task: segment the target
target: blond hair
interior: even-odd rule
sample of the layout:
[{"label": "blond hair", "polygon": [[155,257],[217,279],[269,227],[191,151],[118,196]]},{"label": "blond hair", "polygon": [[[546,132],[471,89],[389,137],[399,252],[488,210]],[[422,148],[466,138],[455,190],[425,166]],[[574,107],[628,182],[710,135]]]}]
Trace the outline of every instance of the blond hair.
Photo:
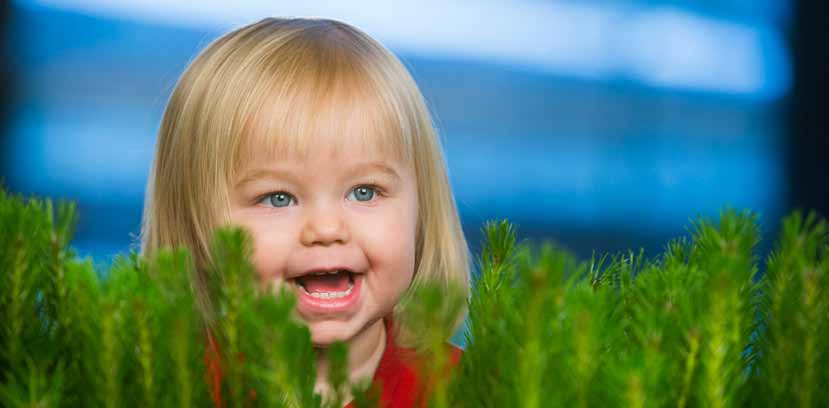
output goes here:
[{"label": "blond hair", "polygon": [[[229,193],[235,174],[254,149],[268,149],[275,154],[304,153],[312,135],[331,134],[345,122],[357,127],[365,142],[412,163],[417,181],[418,203],[414,280],[410,289],[430,282],[469,291],[468,248],[463,234],[439,142],[427,108],[414,80],[398,59],[368,35],[342,22],[320,19],[281,19],[269,18],[228,33],[209,45],[184,72],[169,100],[159,130],[155,158],[149,180],[142,229],[142,254],[150,256],[161,247],[184,246],[191,251],[197,267],[191,281],[208,322],[211,308],[208,289],[211,260],[209,244],[213,229],[229,222]],[[394,311],[397,339],[402,345],[418,345],[418,339],[408,326],[407,302],[399,302]],[[464,309],[448,329],[453,331],[463,319]]]}]

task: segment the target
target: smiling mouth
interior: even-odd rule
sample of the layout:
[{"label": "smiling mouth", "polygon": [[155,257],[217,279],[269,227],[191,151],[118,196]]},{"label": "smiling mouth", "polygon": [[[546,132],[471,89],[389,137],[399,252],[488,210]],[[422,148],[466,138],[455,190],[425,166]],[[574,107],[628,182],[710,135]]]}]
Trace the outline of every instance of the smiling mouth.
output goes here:
[{"label": "smiling mouth", "polygon": [[317,272],[297,277],[293,279],[296,285],[300,290],[304,294],[320,300],[331,299],[341,299],[347,297],[353,292],[355,284],[355,274],[349,270],[339,270],[324,272]]},{"label": "smiling mouth", "polygon": [[341,316],[352,315],[359,310],[363,282],[365,275],[344,269],[314,271],[291,279],[298,298],[297,309],[300,315],[314,319],[324,316],[330,316],[334,315]]}]

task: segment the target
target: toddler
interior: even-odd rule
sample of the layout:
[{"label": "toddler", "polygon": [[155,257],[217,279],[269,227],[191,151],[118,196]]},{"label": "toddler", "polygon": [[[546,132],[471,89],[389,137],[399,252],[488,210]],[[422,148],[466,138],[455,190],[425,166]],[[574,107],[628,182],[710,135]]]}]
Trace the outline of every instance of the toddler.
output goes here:
[{"label": "toddler", "polygon": [[423,98],[405,67],[389,51],[361,31],[341,22],[319,19],[279,19],[269,18],[226,34],[207,47],[184,72],[169,100],[159,131],[155,158],[148,186],[142,235],[142,252],[148,256],[164,246],[186,246],[193,254],[198,267],[193,283],[205,318],[209,323],[211,306],[207,292],[210,276],[209,240],[215,227],[230,224],[244,227],[252,237],[252,262],[264,288],[287,286],[297,295],[297,316],[309,326],[317,353],[317,391],[327,395],[325,347],[338,340],[349,345],[349,380],[354,382],[372,379],[379,386],[382,406],[412,406],[422,385],[408,357],[419,346],[417,334],[407,328],[407,311],[401,299],[416,286],[429,282],[468,288],[468,254],[439,143]]}]

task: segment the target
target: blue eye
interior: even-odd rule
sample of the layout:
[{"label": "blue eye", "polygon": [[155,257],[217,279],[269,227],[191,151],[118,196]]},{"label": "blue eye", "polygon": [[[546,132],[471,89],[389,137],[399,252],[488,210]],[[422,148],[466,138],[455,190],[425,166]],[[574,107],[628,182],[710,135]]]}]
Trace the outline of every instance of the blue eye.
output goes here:
[{"label": "blue eye", "polygon": [[271,193],[263,197],[260,201],[260,203],[264,203],[267,205],[275,207],[285,207],[290,205],[295,201],[293,196],[288,193],[284,192],[274,192],[276,193]]},{"label": "blue eye", "polygon": [[376,194],[376,187],[365,185],[354,188],[349,194],[349,199],[353,196],[356,201],[371,201]]}]

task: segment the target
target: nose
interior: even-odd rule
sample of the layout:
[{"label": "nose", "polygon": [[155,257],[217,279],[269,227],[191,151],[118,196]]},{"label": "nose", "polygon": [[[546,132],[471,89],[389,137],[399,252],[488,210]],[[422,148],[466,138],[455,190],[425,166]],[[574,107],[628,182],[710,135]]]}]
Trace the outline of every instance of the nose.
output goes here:
[{"label": "nose", "polygon": [[347,242],[350,238],[349,232],[347,226],[339,209],[334,206],[326,206],[314,208],[308,211],[304,221],[300,236],[300,240],[303,245],[308,246],[318,245],[327,246],[338,243],[343,244]]}]

